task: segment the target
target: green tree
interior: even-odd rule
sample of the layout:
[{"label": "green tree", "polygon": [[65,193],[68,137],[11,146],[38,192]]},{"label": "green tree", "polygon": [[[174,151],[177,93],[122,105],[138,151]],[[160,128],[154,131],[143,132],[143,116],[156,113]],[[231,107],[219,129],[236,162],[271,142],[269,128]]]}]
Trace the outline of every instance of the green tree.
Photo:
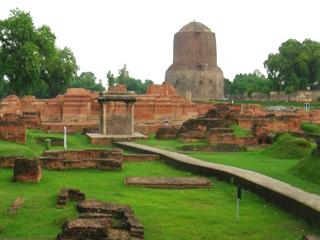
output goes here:
[{"label": "green tree", "polygon": [[111,71],[109,70],[107,73],[106,77],[107,77],[108,86],[114,86],[115,82],[115,78]]},{"label": "green tree", "polygon": [[9,93],[9,85],[7,80],[2,76],[0,76],[0,99],[8,95]]},{"label": "green tree", "polygon": [[270,80],[265,77],[262,73],[257,70],[256,69],[253,73],[245,74],[237,74],[234,79],[232,83],[231,89],[231,93],[235,95],[236,94],[247,94],[250,98],[252,94],[254,92],[265,92],[265,93],[269,92],[271,84]]},{"label": "green tree", "polygon": [[226,96],[230,96],[231,94],[232,86],[232,82],[228,79],[224,78],[224,95]]},{"label": "green tree", "polygon": [[98,84],[96,81],[97,80],[95,75],[91,72],[82,72],[79,77],[77,77],[72,81],[71,86],[72,87],[79,88],[83,88],[88,89],[94,91],[104,92],[105,90],[105,89],[102,84],[101,79]]},{"label": "green tree", "polygon": [[72,79],[76,76],[76,72],[78,68],[73,54],[70,49],[66,48],[62,49],[58,49],[55,45],[55,36],[48,26],[35,27],[30,14],[17,9],[11,11],[9,18],[0,21],[0,76],[5,76],[8,80],[10,92],[19,95],[35,94],[38,97],[53,97],[59,93],[63,93],[70,84]]},{"label": "green tree", "polygon": [[136,79],[130,76],[126,66],[125,64],[124,67],[120,69],[119,68],[118,75],[116,78],[111,72],[112,71],[108,71],[107,76],[108,81],[108,85],[111,86],[122,84],[124,84],[126,87],[128,91],[133,91],[137,93],[138,94],[145,94],[147,89],[149,85],[153,84],[153,81],[148,79],[143,82],[139,79]]},{"label": "green tree", "polygon": [[268,77],[272,80],[272,90],[283,91],[290,93],[299,90],[320,89],[320,43],[309,39],[304,40],[302,43],[294,39],[290,39],[283,43],[282,43],[278,50],[280,52],[273,54],[269,54],[268,59],[264,63],[268,73]]}]

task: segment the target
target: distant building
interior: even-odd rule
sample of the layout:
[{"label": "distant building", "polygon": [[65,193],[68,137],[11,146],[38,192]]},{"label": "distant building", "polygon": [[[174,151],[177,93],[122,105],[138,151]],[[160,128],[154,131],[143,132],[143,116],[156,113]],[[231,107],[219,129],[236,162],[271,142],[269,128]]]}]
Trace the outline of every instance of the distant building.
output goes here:
[{"label": "distant building", "polygon": [[217,65],[217,60],[216,41],[215,34],[206,26],[198,22],[191,22],[183,27],[174,35],[174,44],[173,63],[167,70],[165,76],[165,82],[173,85],[179,94],[195,100],[199,100],[220,99],[224,98],[224,79],[222,70]]}]

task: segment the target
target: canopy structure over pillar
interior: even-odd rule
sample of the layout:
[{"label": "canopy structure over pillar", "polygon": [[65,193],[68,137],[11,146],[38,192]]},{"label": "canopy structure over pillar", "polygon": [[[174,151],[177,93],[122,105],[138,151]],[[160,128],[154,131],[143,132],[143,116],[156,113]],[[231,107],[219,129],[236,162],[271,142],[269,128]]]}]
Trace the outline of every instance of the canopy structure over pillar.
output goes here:
[{"label": "canopy structure over pillar", "polygon": [[[114,141],[118,140],[125,141],[136,139],[146,138],[147,137],[139,133],[134,133],[134,105],[136,101],[135,97],[131,95],[113,94],[106,94],[108,95],[99,94],[98,101],[100,105],[100,118],[99,133],[89,133],[87,134],[91,140],[91,143],[101,145],[110,144]],[[119,104],[122,107],[114,107]]]}]

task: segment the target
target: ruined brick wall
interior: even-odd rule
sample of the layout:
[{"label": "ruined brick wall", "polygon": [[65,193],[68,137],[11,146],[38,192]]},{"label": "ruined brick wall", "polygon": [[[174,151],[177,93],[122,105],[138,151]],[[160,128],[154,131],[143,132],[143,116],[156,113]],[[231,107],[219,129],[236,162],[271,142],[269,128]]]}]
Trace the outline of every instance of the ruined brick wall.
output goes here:
[{"label": "ruined brick wall", "polygon": [[113,170],[118,170],[122,168],[122,161],[123,163],[122,154],[122,150],[118,149],[112,150],[85,150],[51,151],[47,151],[43,153],[40,159],[43,167],[49,169],[58,169],[62,170],[69,169],[90,169]]},{"label": "ruined brick wall", "polygon": [[0,103],[0,117],[4,115],[6,113],[11,113],[20,115],[21,113],[21,105],[20,101],[18,97],[14,95],[10,95],[3,99]]},{"label": "ruined brick wall", "polygon": [[108,89],[108,93],[126,93],[127,91],[126,85],[122,84],[118,84],[120,85],[113,86],[109,86]]},{"label": "ruined brick wall", "polygon": [[42,156],[47,157],[51,157],[69,160],[93,159],[99,159],[103,158],[112,159],[122,159],[122,150],[120,149],[115,149],[111,150],[81,150],[51,151],[45,151],[42,155]]},{"label": "ruined brick wall", "polygon": [[8,141],[10,141],[25,144],[26,140],[26,132],[25,134],[26,129],[25,125],[21,120],[20,116],[16,114],[12,113],[6,113],[0,119],[0,139]]},{"label": "ruined brick wall", "polygon": [[308,102],[317,101],[318,97],[320,97],[320,91],[299,91],[289,94],[284,93],[286,92],[280,91],[282,92],[274,91],[269,93],[271,95],[267,95],[259,92],[255,92],[251,94],[251,96],[246,95],[248,94],[239,95],[235,95],[231,96],[232,99],[239,100],[253,100],[262,101],[266,100],[279,101],[287,101]]},{"label": "ruined brick wall", "polygon": [[174,37],[174,44],[173,63],[166,72],[165,77],[165,82],[172,84],[180,95],[184,96],[191,95],[192,100],[197,100],[220,99],[224,98],[224,89],[223,72],[217,65],[216,42],[215,35],[209,28],[198,22],[191,22],[182,28]]},{"label": "ruined brick wall", "polygon": [[80,88],[69,88],[64,96],[64,100],[62,108],[63,110],[63,122],[81,122],[81,121],[85,122],[89,120],[90,120],[91,110],[91,96],[90,91]]}]

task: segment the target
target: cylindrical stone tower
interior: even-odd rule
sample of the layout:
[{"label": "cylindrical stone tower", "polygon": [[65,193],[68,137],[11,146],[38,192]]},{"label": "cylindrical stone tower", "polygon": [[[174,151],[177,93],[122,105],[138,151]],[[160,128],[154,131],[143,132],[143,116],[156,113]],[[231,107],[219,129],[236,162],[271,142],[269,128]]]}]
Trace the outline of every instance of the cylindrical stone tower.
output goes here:
[{"label": "cylindrical stone tower", "polygon": [[191,97],[192,100],[199,100],[220,99],[224,98],[224,79],[222,70],[217,65],[217,55],[215,34],[207,27],[201,23],[197,22],[191,22],[180,29],[180,31],[175,34],[174,39],[173,63],[167,70],[165,76],[165,82],[172,84],[180,95]]}]

